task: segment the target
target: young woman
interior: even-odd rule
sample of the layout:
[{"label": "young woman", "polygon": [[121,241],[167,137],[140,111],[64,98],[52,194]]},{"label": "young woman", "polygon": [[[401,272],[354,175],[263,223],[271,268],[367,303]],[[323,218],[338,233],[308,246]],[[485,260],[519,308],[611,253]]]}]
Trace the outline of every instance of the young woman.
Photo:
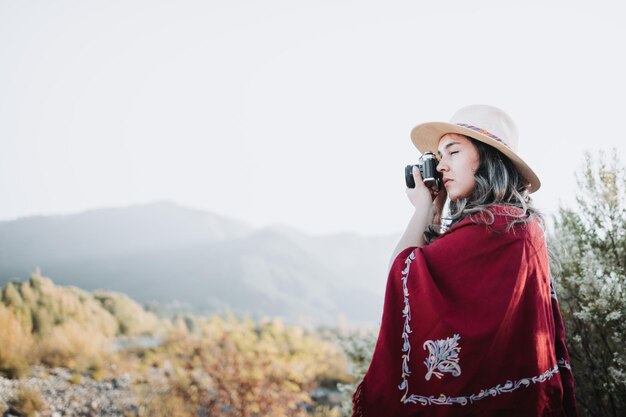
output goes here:
[{"label": "young woman", "polygon": [[[438,192],[426,188],[417,169],[413,171],[416,187],[407,191],[414,213],[392,256],[380,332],[370,367],[354,395],[354,416],[568,416],[577,416],[572,376],[557,299],[552,287],[542,219],[533,207],[529,195],[541,186],[536,174],[517,154],[517,131],[510,117],[498,108],[474,104],[460,109],[449,123],[437,122],[421,124],[413,129],[411,138],[420,152],[430,151],[438,155],[437,171],[442,175],[443,189]],[[450,214],[442,221],[441,213],[447,198]]]}]

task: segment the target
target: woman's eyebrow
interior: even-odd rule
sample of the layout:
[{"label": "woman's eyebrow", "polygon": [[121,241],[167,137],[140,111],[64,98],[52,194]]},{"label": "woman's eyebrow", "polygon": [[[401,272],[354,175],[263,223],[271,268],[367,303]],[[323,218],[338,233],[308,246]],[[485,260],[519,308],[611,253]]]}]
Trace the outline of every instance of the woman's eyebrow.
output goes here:
[{"label": "woman's eyebrow", "polygon": [[[458,142],[449,142],[449,143],[445,145],[444,150],[445,150],[454,145],[459,144],[461,144]],[[438,150],[437,152],[439,157],[443,156],[442,155],[442,152]]]}]

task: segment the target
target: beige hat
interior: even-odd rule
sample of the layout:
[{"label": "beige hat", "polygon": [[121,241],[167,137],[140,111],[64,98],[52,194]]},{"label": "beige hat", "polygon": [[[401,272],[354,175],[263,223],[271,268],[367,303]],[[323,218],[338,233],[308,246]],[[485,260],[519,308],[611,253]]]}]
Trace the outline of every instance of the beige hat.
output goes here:
[{"label": "beige hat", "polygon": [[431,122],[418,125],[411,132],[411,140],[421,153],[430,151],[436,154],[440,138],[447,133],[455,133],[467,136],[487,144],[497,149],[509,158],[522,176],[529,184],[529,192],[536,192],[540,187],[540,181],[532,169],[517,155],[518,139],[517,129],[511,118],[501,110],[493,106],[481,105],[472,105],[461,108],[452,118],[449,123],[443,122]]}]

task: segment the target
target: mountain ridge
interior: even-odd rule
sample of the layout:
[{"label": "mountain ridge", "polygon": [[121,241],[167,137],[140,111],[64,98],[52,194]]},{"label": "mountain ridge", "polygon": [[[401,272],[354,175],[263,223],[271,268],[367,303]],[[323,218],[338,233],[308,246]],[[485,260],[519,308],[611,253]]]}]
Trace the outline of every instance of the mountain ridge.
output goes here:
[{"label": "mountain ridge", "polygon": [[120,208],[97,209],[73,215],[51,216],[36,216],[37,221],[26,222],[19,220],[0,222],[0,285],[15,277],[28,276],[37,267],[61,285],[75,285],[89,291],[100,289],[122,292],[143,303],[171,304],[177,302],[203,312],[213,312],[225,309],[256,316],[268,315],[281,316],[290,321],[304,321],[317,324],[331,323],[344,316],[354,323],[375,323],[380,318],[388,258],[396,240],[394,236],[363,237],[350,233],[311,235],[281,224],[255,229],[242,222],[212,213],[164,202]]}]

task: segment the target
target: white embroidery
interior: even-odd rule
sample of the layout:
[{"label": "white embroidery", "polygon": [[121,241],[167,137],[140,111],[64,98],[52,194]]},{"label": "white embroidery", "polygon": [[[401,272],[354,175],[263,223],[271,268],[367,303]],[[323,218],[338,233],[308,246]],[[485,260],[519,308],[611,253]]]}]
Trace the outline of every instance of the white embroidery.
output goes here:
[{"label": "white embroidery", "polygon": [[[514,381],[508,380],[503,384],[499,384],[494,387],[482,390],[478,393],[465,396],[452,397],[442,394],[438,397],[432,396],[422,396],[414,394],[408,395],[409,388],[407,379],[410,374],[409,364],[411,347],[408,335],[412,332],[410,327],[411,313],[409,302],[409,294],[407,286],[407,281],[411,263],[415,258],[415,253],[411,252],[405,261],[406,266],[402,272],[402,281],[404,301],[404,308],[402,312],[404,323],[402,335],[403,342],[402,353],[402,381],[398,388],[405,391],[401,399],[402,404],[412,403],[415,404],[419,403],[424,406],[431,405],[448,405],[457,404],[464,405],[475,402],[490,396],[493,397],[505,393],[510,393],[522,387],[527,387],[532,384],[541,383],[551,379],[554,375],[559,373],[559,366],[571,369],[569,364],[563,357],[557,361],[557,365],[541,374],[536,376],[524,378]],[[458,365],[458,355],[456,356],[457,360],[453,361],[448,349],[448,356],[445,358]],[[456,351],[456,346],[448,346],[458,354],[460,347]],[[455,334],[452,339],[458,338],[455,343],[460,339],[459,335]],[[425,350],[428,343],[433,341],[427,341],[424,345]],[[434,370],[432,373],[441,378]],[[450,341],[451,337],[445,340]],[[450,345],[454,344],[449,342],[447,343]]]},{"label": "white embroidery", "polygon": [[557,363],[559,367],[565,368],[571,371],[571,367],[570,363],[565,360],[565,358],[562,358],[558,360]]},{"label": "white embroidery", "polygon": [[419,403],[424,406],[429,405],[450,405],[455,404],[466,405],[483,399],[487,397],[493,397],[505,393],[510,393],[522,387],[527,387],[532,384],[544,382],[548,380],[554,375],[560,372],[555,364],[554,368],[548,370],[542,374],[534,377],[523,378],[516,381],[507,380],[504,384],[498,384],[497,386],[482,390],[478,393],[467,396],[451,397],[442,394],[438,397],[431,396],[427,397],[413,394],[401,402],[405,403]]},{"label": "white embroidery", "polygon": [[427,340],[422,347],[429,350],[429,355],[424,362],[428,372],[425,374],[425,378],[428,382],[434,374],[440,380],[444,373],[450,373],[455,377],[461,376],[461,369],[459,363],[459,355],[461,347],[457,346],[460,338],[459,334],[454,334],[454,336],[446,339],[438,340]]},{"label": "white embroidery", "polygon": [[409,340],[409,335],[411,332],[410,325],[411,315],[408,296],[409,296],[407,285],[407,280],[411,262],[415,259],[415,254],[411,251],[405,262],[406,266],[402,273],[402,278],[401,278],[403,287],[404,303],[405,306],[403,310],[404,323],[402,335],[403,342],[402,355],[402,381],[398,388],[405,391],[402,399],[403,403],[408,393],[408,382],[407,378],[410,374],[409,366],[408,363],[410,359],[410,352],[411,348]]}]

